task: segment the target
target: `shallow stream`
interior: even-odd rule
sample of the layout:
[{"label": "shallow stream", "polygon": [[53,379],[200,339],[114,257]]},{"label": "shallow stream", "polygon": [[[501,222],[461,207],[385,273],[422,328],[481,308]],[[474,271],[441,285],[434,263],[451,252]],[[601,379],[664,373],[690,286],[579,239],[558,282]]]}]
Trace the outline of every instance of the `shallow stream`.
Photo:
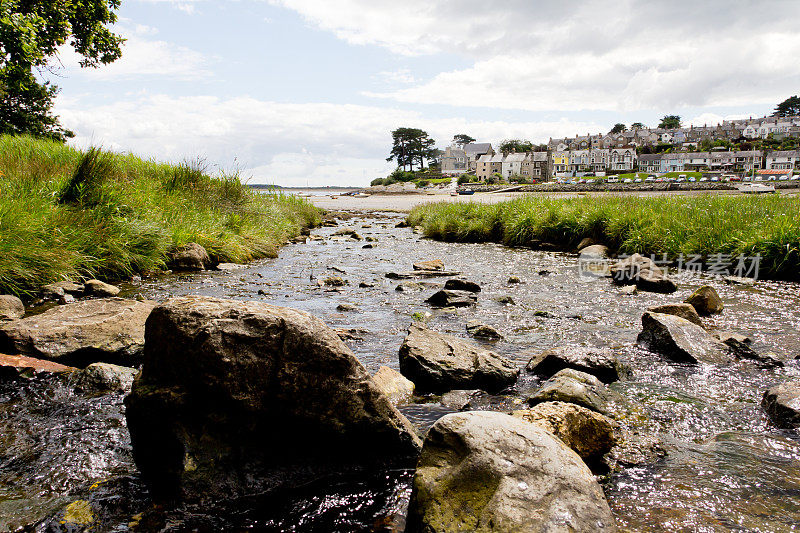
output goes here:
[{"label": "shallow stream", "polygon": [[[261,260],[236,270],[164,276],[126,287],[124,293],[161,301],[172,296],[191,294],[262,301],[309,311],[336,328],[356,328],[363,339],[346,342],[371,373],[383,365],[398,369],[398,350],[413,315],[424,316],[430,328],[466,338],[465,323],[474,317],[497,328],[506,338],[485,344],[525,366],[531,353],[571,342],[611,347],[631,370],[629,378],[612,386],[629,400],[625,423],[637,431],[658,437],[667,455],[651,463],[630,467],[602,479],[620,529],[635,531],[783,531],[800,529],[800,440],[797,433],[772,427],[759,406],[764,390],[788,377],[800,375],[795,357],[800,356],[800,285],[792,283],[759,281],[752,285],[730,285],[704,275],[684,273],[675,278],[680,290],[671,296],[644,292],[627,296],[605,279],[580,277],[575,256],[488,244],[453,244],[427,240],[407,228],[395,228],[397,214],[362,215],[312,232],[315,240],[283,247],[277,259]],[[64,506],[79,499],[91,502],[95,510],[94,525],[99,530],[125,530],[146,505],[147,495],[133,465],[120,396],[81,397],[66,384],[34,383],[0,387],[0,531],[42,520],[37,530],[58,529]],[[230,527],[285,531],[400,531],[410,489],[411,472],[395,471],[366,481],[338,480],[280,502],[258,503],[220,518],[193,509],[173,516],[166,529]],[[695,287],[710,282],[725,301],[725,312],[706,323],[750,336],[756,351],[773,352],[787,367],[768,371],[746,361],[726,366],[674,364],[635,346],[642,312],[652,305],[682,301]],[[448,278],[425,279],[422,291],[396,292],[399,281],[387,279],[385,273],[410,271],[414,261],[442,258],[446,268],[482,285],[477,307],[452,311],[433,310],[423,302]],[[474,409],[514,410],[539,383],[524,372],[516,386],[502,394],[480,398]],[[423,431],[448,410],[433,396],[400,409]],[[336,292],[317,283],[330,276],[340,276],[349,283]],[[373,243],[332,234],[343,227],[353,229]],[[356,311],[338,311],[338,304],[355,304]],[[521,277],[522,284],[507,284],[511,275]],[[496,301],[510,295],[513,305]],[[107,517],[96,509],[111,509]]]}]

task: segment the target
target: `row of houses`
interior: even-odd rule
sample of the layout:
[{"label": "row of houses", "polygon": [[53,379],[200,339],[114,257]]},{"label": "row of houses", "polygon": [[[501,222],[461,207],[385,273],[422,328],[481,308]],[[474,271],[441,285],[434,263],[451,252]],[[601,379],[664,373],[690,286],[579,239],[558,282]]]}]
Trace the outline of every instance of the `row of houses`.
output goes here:
[{"label": "row of houses", "polygon": [[639,171],[655,174],[670,172],[697,171],[746,172],[764,169],[775,170],[800,170],[800,150],[784,151],[727,151],[685,152],[637,155],[635,148],[600,148],[542,152],[496,154],[489,143],[482,143],[479,148],[461,149],[457,147],[449,148],[442,160],[442,173],[450,174],[474,173],[481,181],[497,174],[506,180],[516,176],[540,180],[553,176],[574,176],[578,174],[611,172],[616,173]]}]

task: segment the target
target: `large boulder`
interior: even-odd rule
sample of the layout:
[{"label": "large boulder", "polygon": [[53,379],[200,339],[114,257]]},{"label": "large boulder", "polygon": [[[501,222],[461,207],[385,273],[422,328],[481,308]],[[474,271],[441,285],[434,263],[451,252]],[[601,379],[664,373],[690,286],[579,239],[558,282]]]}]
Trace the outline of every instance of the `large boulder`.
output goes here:
[{"label": "large boulder", "polygon": [[442,392],[457,389],[481,389],[489,391],[498,391],[514,383],[519,375],[519,370],[514,363],[496,353],[479,347],[449,335],[437,333],[417,324],[412,324],[408,330],[408,334],[401,346],[399,353],[400,372],[412,381],[420,391]]},{"label": "large boulder", "polygon": [[127,392],[131,389],[134,379],[138,372],[136,369],[122,366],[105,363],[94,363],[72,374],[72,383],[77,389],[90,394],[102,394],[121,391],[122,392]]},{"label": "large boulder", "polygon": [[174,250],[170,255],[168,263],[169,267],[175,271],[200,271],[214,268],[216,264],[211,258],[204,247],[194,242],[190,242],[185,245]]},{"label": "large boulder", "polygon": [[558,437],[581,457],[588,464],[599,464],[605,454],[609,452],[615,443],[615,424],[610,418],[582,406],[570,403],[560,402],[544,402],[527,409],[512,412],[513,416],[538,425]]},{"label": "large boulder", "polygon": [[649,312],[674,315],[685,319],[701,327],[705,327],[699,315],[696,310],[691,304],[685,303],[675,303],[671,304],[665,304],[648,308]]},{"label": "large boulder", "polygon": [[542,384],[541,388],[526,401],[531,406],[546,402],[564,402],[583,406],[602,414],[610,414],[610,403],[617,399],[617,395],[611,392],[605,385],[592,375],[569,368],[560,371]]},{"label": "large boulder", "polygon": [[12,320],[22,318],[25,314],[25,308],[23,302],[15,296],[11,295],[0,295],[0,321],[7,320]]},{"label": "large boulder", "polygon": [[713,314],[721,313],[723,309],[723,303],[717,292],[713,287],[707,285],[699,288],[692,293],[684,302],[692,305],[696,310],[699,315],[707,316]]},{"label": "large boulder", "polygon": [[578,345],[568,345],[550,349],[532,356],[525,369],[542,377],[549,378],[562,369],[571,368],[593,375],[606,384],[620,379],[619,369],[620,365],[615,355],[607,348],[597,348]]},{"label": "large boulder", "polygon": [[434,307],[469,307],[475,305],[477,301],[477,297],[473,293],[465,291],[439,290],[426,300],[427,303]]},{"label": "large boulder", "polygon": [[484,532],[615,531],[616,527],[610,509],[599,484],[578,455],[557,438],[537,425],[498,412],[468,412],[447,415],[436,421],[427,434],[414,478],[406,531],[410,533],[441,533],[475,531]]},{"label": "large boulder", "polygon": [[789,429],[794,428],[800,428],[800,380],[794,380],[785,382],[775,386],[766,391],[763,396],[761,405],[776,426]]},{"label": "large boulder", "polygon": [[155,308],[147,321],[143,367],[124,403],[136,462],[156,501],[179,499],[195,501],[213,501],[298,485],[319,477],[319,471],[352,470],[358,465],[412,465],[421,444],[412,426],[394,407],[334,331],[306,312],[259,303],[192,296],[172,299]]},{"label": "large boulder", "polygon": [[673,282],[667,278],[666,272],[656,265],[654,261],[637,253],[630,256],[614,264],[610,268],[610,274],[614,283],[621,285],[629,285],[634,284],[639,290],[663,293],[670,293],[674,292],[678,289]]},{"label": "large boulder", "polygon": [[7,322],[0,323],[0,351],[53,360],[67,365],[83,367],[94,362],[105,362],[127,366],[138,366],[143,348],[145,322],[156,302],[131,300],[118,298],[87,300],[52,308],[41,314]]},{"label": "large boulder", "polygon": [[725,363],[731,360],[729,348],[701,327],[687,320],[677,316],[659,313],[647,312],[642,317],[642,331],[638,336],[638,343],[651,351],[665,356],[677,362],[696,363],[700,362],[713,363]]}]

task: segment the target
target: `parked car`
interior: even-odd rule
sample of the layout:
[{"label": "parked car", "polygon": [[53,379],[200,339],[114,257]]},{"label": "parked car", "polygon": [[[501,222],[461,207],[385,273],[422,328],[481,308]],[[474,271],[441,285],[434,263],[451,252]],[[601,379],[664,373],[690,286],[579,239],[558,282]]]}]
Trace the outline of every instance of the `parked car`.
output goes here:
[{"label": "parked car", "polygon": [[695,182],[697,181],[695,177],[691,176],[689,178],[688,176],[688,181],[691,182]]},{"label": "parked car", "polygon": [[788,181],[788,179],[789,179],[787,175],[782,175],[779,177],[779,181]]},{"label": "parked car", "polygon": [[638,178],[634,179],[634,183],[640,183],[642,182],[642,178],[636,177]]},{"label": "parked car", "polygon": [[608,184],[609,183],[618,183],[619,181],[619,179],[615,177],[611,177],[606,180]]},{"label": "parked car", "polygon": [[630,178],[625,178],[623,182],[624,183],[631,183],[634,181]]},{"label": "parked car", "polygon": [[717,176],[713,176],[712,178],[711,176],[711,181],[714,182],[719,182],[720,180],[721,179]]},{"label": "parked car", "polygon": [[708,180],[708,178],[704,176],[700,178],[699,182],[707,182]]},{"label": "parked car", "polygon": [[800,176],[796,175],[793,175],[790,179],[790,181],[796,181],[800,180]]},{"label": "parked car", "polygon": [[658,180],[653,176],[648,176],[644,181],[648,183],[654,182]]}]

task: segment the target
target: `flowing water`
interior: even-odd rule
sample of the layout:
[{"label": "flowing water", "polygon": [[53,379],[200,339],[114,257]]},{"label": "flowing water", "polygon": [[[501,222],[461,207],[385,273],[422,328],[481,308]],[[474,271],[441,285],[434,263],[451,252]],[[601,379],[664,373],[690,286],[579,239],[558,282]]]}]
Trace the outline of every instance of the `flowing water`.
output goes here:
[{"label": "flowing water", "polygon": [[[524,366],[533,352],[568,343],[611,347],[631,370],[628,379],[611,385],[629,401],[620,415],[624,427],[659,439],[665,456],[606,475],[602,482],[620,528],[633,531],[783,531],[800,529],[800,449],[797,432],[779,430],[770,424],[759,405],[764,389],[799,373],[796,358],[800,353],[800,286],[792,283],[759,281],[752,286],[728,285],[703,275],[682,273],[676,280],[680,290],[671,296],[645,292],[627,296],[605,279],[580,277],[575,256],[484,244],[455,244],[425,240],[411,230],[394,228],[399,216],[388,214],[352,218],[340,224],[376,241],[373,248],[345,236],[333,236],[337,228],[319,228],[312,233],[319,239],[284,247],[277,259],[262,260],[233,271],[164,276],[126,287],[126,294],[161,300],[178,295],[195,294],[260,301],[302,309],[322,318],[332,327],[359,329],[361,338],[347,343],[371,373],[383,365],[398,369],[398,350],[412,316],[423,317],[434,330],[466,337],[465,323],[474,317],[498,328],[506,337],[496,342],[480,342]],[[53,381],[0,387],[0,525],[11,529],[40,520],[38,530],[59,530],[65,506],[80,499],[91,503],[97,530],[124,530],[147,505],[147,494],[133,466],[120,395],[86,398],[75,393],[67,382]],[[400,531],[410,491],[410,471],[393,471],[369,478],[329,480],[278,501],[252,502],[218,517],[213,510],[182,510],[170,516],[165,529],[197,528],[210,530],[228,527],[283,531]],[[711,282],[725,301],[725,311],[706,323],[750,336],[756,351],[774,353],[787,367],[768,371],[746,361],[724,366],[674,364],[635,346],[642,313],[649,306],[683,300],[695,287]],[[421,291],[398,292],[386,273],[409,271],[414,261],[441,258],[447,267],[482,285],[477,307],[452,311],[431,309],[423,301],[443,284],[443,279],[427,279]],[[476,400],[475,408],[509,411],[519,407],[540,382],[524,373],[512,389]],[[400,409],[422,431],[449,411],[430,396]],[[349,283],[336,292],[317,283],[330,276],[340,276]],[[355,304],[356,311],[337,311],[338,304]],[[507,284],[510,275],[521,277],[522,284]],[[511,296],[513,304],[497,302],[501,296]]]}]

